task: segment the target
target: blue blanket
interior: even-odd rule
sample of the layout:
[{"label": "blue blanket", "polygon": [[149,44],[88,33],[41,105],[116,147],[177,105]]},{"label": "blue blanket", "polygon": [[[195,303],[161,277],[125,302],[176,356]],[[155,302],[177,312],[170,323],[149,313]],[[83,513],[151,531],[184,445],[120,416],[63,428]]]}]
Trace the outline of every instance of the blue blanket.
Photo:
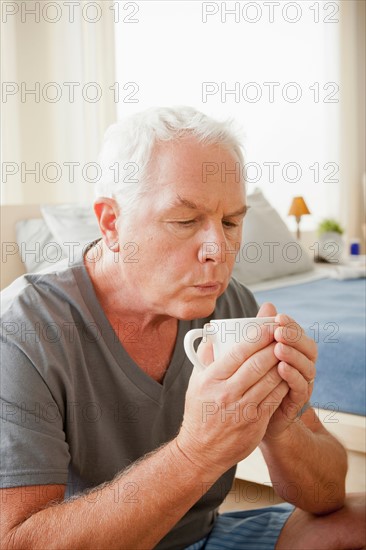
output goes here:
[{"label": "blue blanket", "polygon": [[276,306],[277,310],[293,317],[318,344],[319,355],[317,365],[317,375],[311,400],[314,407],[351,413],[365,415],[365,402],[366,386],[365,382],[366,340],[365,314],[366,302],[366,279],[340,281],[329,279],[323,279],[308,283],[254,293],[258,303],[271,302]]}]

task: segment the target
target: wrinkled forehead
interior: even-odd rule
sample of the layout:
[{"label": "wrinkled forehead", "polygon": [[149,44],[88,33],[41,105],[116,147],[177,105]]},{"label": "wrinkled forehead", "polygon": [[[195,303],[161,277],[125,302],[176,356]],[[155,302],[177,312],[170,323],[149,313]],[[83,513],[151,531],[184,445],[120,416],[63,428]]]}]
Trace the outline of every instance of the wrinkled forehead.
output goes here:
[{"label": "wrinkled forehead", "polygon": [[223,214],[241,209],[246,205],[245,189],[240,161],[235,153],[219,145],[203,144],[193,140],[177,141],[158,144],[155,149],[151,164],[148,168],[148,182],[146,199],[152,210],[161,211],[174,206],[193,210],[219,212]]}]

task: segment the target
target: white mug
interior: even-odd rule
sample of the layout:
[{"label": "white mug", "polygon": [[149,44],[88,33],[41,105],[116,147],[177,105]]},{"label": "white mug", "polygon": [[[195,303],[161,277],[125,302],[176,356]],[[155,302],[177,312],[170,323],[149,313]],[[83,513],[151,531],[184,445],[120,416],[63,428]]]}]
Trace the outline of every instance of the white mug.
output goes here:
[{"label": "white mug", "polygon": [[260,339],[263,325],[271,327],[271,335],[279,324],[275,322],[275,317],[255,317],[253,318],[240,318],[211,320],[209,323],[205,324],[203,328],[190,330],[185,336],[184,341],[184,348],[187,355],[194,366],[200,370],[206,369],[200,361],[194,348],[194,343],[198,338],[202,338],[212,342],[214,355],[215,360],[228,353],[235,344],[244,341],[254,343]]}]

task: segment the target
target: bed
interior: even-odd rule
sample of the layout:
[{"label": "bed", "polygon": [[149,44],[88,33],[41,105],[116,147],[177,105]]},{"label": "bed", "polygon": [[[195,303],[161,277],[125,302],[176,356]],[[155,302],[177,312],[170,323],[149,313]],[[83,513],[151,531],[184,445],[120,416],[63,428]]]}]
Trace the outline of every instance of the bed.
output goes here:
[{"label": "bed", "polygon": [[[336,265],[315,266],[310,254],[294,238],[278,214],[258,189],[247,197],[250,207],[244,226],[243,244],[234,267],[234,276],[251,289],[259,304],[268,301],[273,302],[279,311],[285,312],[296,319],[312,337],[318,341],[319,351],[316,382],[312,398],[312,403],[324,425],[343,442],[347,449],[349,458],[349,470],[346,487],[350,491],[364,491],[366,475],[365,467],[366,439],[365,406],[365,317],[366,289],[365,278],[339,280],[345,276]],[[17,277],[27,272],[52,269],[66,264],[68,254],[100,234],[90,205],[68,204],[51,205],[10,205],[1,207],[2,242],[1,255],[1,288],[7,286]],[[237,478],[270,486],[269,474],[260,451],[256,450],[238,465]]]},{"label": "bed", "polygon": [[[275,304],[278,310],[284,312],[297,320],[309,335],[317,341],[318,349],[317,375],[311,402],[318,415],[327,429],[343,442],[348,451],[349,469],[347,480],[347,491],[364,491],[366,487],[365,453],[366,449],[366,422],[365,418],[366,400],[365,363],[366,353],[365,322],[366,286],[365,278],[339,280],[334,278],[335,266],[327,266],[296,278],[285,278],[251,286],[258,303],[271,302]],[[238,465],[237,478],[267,485],[271,484],[267,468],[259,449]]]}]

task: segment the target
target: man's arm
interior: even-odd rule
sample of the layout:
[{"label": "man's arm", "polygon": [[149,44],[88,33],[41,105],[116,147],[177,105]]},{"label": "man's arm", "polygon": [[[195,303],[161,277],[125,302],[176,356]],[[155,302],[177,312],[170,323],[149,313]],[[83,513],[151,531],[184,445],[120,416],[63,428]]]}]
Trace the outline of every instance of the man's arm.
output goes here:
[{"label": "man's arm", "polygon": [[[274,335],[277,342],[274,352],[278,360],[278,374],[288,383],[289,391],[271,418],[260,446],[268,466],[275,490],[286,500],[307,511],[317,514],[327,513],[336,510],[344,504],[345,494],[345,478],[347,470],[347,458],[345,449],[322,425],[313,409],[309,409],[299,418],[302,408],[310,399],[316,372],[315,367],[317,356],[317,348],[315,343],[294,320],[281,314],[275,318],[280,325],[275,331]],[[275,308],[270,304],[264,304],[265,315],[276,315]],[[262,308],[260,313],[264,315]]]},{"label": "man's arm", "polygon": [[344,448],[323,426],[313,409],[309,408],[298,421],[294,421],[282,434],[273,438],[265,437],[260,446],[269,469],[271,479],[275,490],[282,498],[311,513],[320,514],[328,513],[337,510],[344,504],[345,494],[345,478],[347,471],[347,456]]},{"label": "man's arm", "polygon": [[[82,549],[84,548],[109,549],[115,548],[140,549],[153,548],[159,541],[203,494],[215,480],[200,467],[191,463],[180,450],[174,440],[137,463],[112,481],[96,488],[93,491],[61,503],[64,486],[43,486],[41,491],[30,491],[28,487],[3,489],[1,497],[2,505],[1,522],[2,526],[1,549],[45,548]],[[52,499],[60,499],[56,503]]]},{"label": "man's arm", "polygon": [[[49,502],[56,496],[45,487],[41,494],[46,496],[42,502],[29,499],[29,488],[3,489],[2,526],[1,547],[5,549],[42,548],[95,548],[99,550],[103,548],[147,549],[155,546],[219,477],[235,464],[247,456],[257,447],[266,431],[270,418],[288,391],[288,386],[275,371],[277,360],[273,351],[275,345],[269,327],[264,327],[259,340],[253,343],[243,342],[235,346],[231,353],[213,363],[203,372],[193,371],[187,392],[183,422],[180,432],[174,440],[137,462],[111,482],[95,488],[93,492],[65,502]],[[272,406],[270,415],[266,405],[269,401]],[[253,416],[259,419],[253,423]]]}]

